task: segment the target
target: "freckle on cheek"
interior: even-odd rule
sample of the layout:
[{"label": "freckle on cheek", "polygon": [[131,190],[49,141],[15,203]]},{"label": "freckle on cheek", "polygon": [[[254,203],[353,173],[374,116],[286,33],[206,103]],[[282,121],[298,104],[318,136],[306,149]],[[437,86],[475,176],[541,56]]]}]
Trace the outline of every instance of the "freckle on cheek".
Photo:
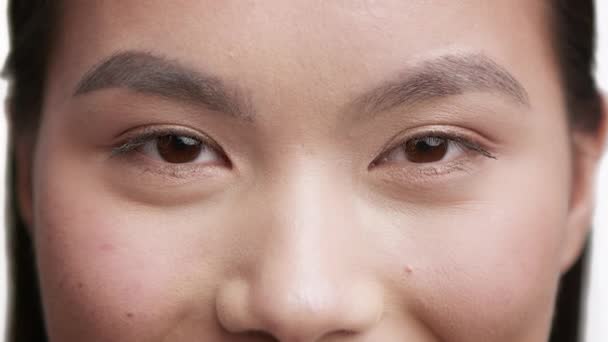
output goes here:
[{"label": "freckle on cheek", "polygon": [[135,317],[134,316],[134,314],[130,312],[127,312],[126,315],[126,317],[131,318]]},{"label": "freckle on cheek", "polygon": [[403,269],[404,274],[409,276],[409,275],[413,274],[413,269],[410,265],[406,265]]},{"label": "freckle on cheek", "polygon": [[115,249],[113,245],[107,243],[103,243],[105,244],[100,245],[99,249],[102,251],[106,252],[110,252],[114,250]]}]

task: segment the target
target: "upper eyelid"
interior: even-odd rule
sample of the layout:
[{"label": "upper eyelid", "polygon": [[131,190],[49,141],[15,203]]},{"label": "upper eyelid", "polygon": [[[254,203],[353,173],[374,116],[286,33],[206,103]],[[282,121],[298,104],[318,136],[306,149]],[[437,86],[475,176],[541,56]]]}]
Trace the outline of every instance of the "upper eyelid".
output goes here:
[{"label": "upper eyelid", "polygon": [[177,135],[190,137],[226,156],[226,154],[223,148],[211,138],[203,134],[195,132],[195,130],[187,128],[169,127],[145,127],[139,130],[136,127],[122,134],[127,136],[121,138],[114,146],[112,149],[112,155],[120,154],[122,152],[127,152],[144,144],[151,141],[156,138],[166,135]]},{"label": "upper eyelid", "polygon": [[[420,126],[401,131],[393,136],[384,146],[381,151],[374,155],[372,161],[368,165],[368,170],[378,165],[382,159],[397,148],[405,144],[408,140],[432,136],[441,137],[459,144],[466,149],[475,151],[486,157],[493,159],[498,158],[487,150],[492,148],[492,144],[487,145],[474,137],[475,132],[472,134],[457,132],[457,130],[466,130],[465,128],[459,127],[445,128],[439,125],[435,127],[430,127]],[[123,138],[117,143],[113,144],[111,155],[113,156],[125,153],[131,151],[156,138],[165,135],[181,135],[193,138],[212,149],[231,164],[232,162],[223,148],[211,138],[195,129],[185,126],[171,126],[168,124],[165,126],[160,124],[153,126],[143,126],[132,128],[123,132]],[[414,131],[413,133],[405,133],[403,132]]]},{"label": "upper eyelid", "polygon": [[440,137],[462,145],[465,149],[473,150],[481,154],[486,157],[493,159],[497,159],[496,155],[489,152],[490,148],[486,147],[483,143],[473,137],[469,134],[454,132],[452,128],[451,130],[430,127],[425,129],[421,127],[418,132],[415,132],[411,134],[406,134],[402,131],[392,137],[389,141],[381,150],[381,152],[377,153],[375,159],[369,164],[368,169],[375,167],[385,157],[396,149],[402,146],[410,140],[415,139],[432,136]]},{"label": "upper eyelid", "polygon": [[477,144],[481,144],[475,139],[464,134],[453,132],[448,132],[444,130],[434,129],[429,129],[427,130],[423,130],[419,132],[399,138],[393,143],[388,145],[387,150],[391,150],[400,146],[410,140],[419,139],[426,137],[437,137],[456,142],[461,143]]}]

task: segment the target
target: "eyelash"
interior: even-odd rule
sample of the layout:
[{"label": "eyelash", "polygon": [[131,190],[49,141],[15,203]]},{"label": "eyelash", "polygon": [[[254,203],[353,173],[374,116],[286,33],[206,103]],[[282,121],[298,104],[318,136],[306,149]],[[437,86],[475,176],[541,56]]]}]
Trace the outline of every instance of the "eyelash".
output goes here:
[{"label": "eyelash", "polygon": [[[430,163],[422,163],[406,162],[406,166],[402,164],[395,166],[382,164],[388,156],[398,148],[403,148],[411,140],[433,137],[443,139],[449,144],[454,144],[464,152],[476,153],[476,155],[496,160],[498,158],[485,147],[479,140],[472,137],[468,134],[464,134],[435,129],[428,129],[423,131],[413,134],[401,139],[396,143],[390,145],[368,166],[370,170],[377,167],[385,167],[392,168],[391,174],[400,176],[398,178],[409,177],[424,177],[429,178],[446,175],[455,171],[465,171],[472,160],[473,157],[463,159],[463,158],[448,162],[439,161]],[[387,163],[392,164],[389,160]]]},{"label": "eyelash", "polygon": [[[133,130],[133,133],[129,133],[118,143],[113,146],[111,150],[111,157],[129,156],[148,143],[164,136],[178,136],[190,138],[202,144],[204,148],[213,150],[222,160],[222,166],[232,167],[231,163],[223,149],[217,143],[201,134],[196,133],[189,129],[170,127],[146,127],[139,130]],[[216,164],[202,163],[188,163],[174,164],[157,162],[155,166],[146,165],[145,170],[165,175],[167,174],[179,178],[184,178],[196,171],[217,165]]]},{"label": "eyelash", "polygon": [[[201,143],[205,148],[209,148],[219,155],[225,164],[231,166],[230,162],[222,148],[211,139],[187,129],[167,127],[146,127],[138,131],[129,134],[113,147],[111,153],[112,157],[129,155],[146,144],[161,137],[169,135],[188,137]],[[389,154],[399,148],[403,148],[408,141],[430,137],[443,139],[449,144],[455,144],[460,149],[491,159],[497,159],[482,143],[466,134],[462,134],[433,129],[429,129],[408,136],[389,146],[369,165],[368,170],[379,167],[387,167],[383,163]],[[406,166],[400,165],[396,166],[398,174],[402,175],[406,173],[416,177],[438,177],[456,171],[463,171],[471,159],[459,160],[448,162],[417,163],[409,162],[405,163],[413,166]],[[146,170],[162,174],[168,174],[182,179],[197,169],[208,168],[210,164],[201,165],[197,163],[184,163],[182,164],[158,165],[154,167],[146,166]]]}]

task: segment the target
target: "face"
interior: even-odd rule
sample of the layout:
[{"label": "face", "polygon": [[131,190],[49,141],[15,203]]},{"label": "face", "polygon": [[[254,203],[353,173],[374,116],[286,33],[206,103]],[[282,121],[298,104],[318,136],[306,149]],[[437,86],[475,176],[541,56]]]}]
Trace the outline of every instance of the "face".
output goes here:
[{"label": "face", "polygon": [[508,0],[484,1],[194,1],[113,1],[65,2],[50,67],[42,117],[32,160],[32,196],[27,217],[35,244],[47,328],[51,341],[468,341],[543,341],[548,337],[559,277],[576,258],[585,234],[585,194],[572,150],[557,65],[549,40],[548,7],[541,1]]}]

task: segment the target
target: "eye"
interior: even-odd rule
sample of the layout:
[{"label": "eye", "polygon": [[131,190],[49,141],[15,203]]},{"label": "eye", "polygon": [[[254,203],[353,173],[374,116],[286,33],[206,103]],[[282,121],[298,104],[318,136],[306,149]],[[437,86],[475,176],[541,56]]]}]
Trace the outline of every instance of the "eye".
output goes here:
[{"label": "eye", "polygon": [[218,159],[218,155],[212,148],[195,138],[181,135],[163,135],[156,138],[145,143],[140,147],[140,151],[144,154],[154,159],[160,160],[168,163],[179,164],[197,162],[212,162]]},{"label": "eye", "polygon": [[124,142],[117,147],[113,149],[113,155],[128,155],[134,152],[141,154],[149,158],[164,164],[179,166],[180,165],[198,164],[229,165],[230,163],[220,147],[209,139],[200,137],[192,132],[182,132],[176,129],[150,128],[146,128],[140,132],[129,135]]},{"label": "eye", "polygon": [[444,133],[426,133],[406,140],[400,143],[396,146],[390,149],[374,162],[373,166],[387,162],[392,163],[402,163],[419,166],[446,164],[469,157],[474,153],[494,159],[496,158],[484,149],[481,145],[466,137]]},{"label": "eye", "polygon": [[423,137],[410,139],[400,144],[383,157],[381,161],[402,162],[407,162],[419,164],[427,164],[450,160],[457,158],[462,152],[466,152],[461,144],[453,140],[438,136],[427,136]]},{"label": "eye", "polygon": [[454,149],[453,144],[445,138],[430,136],[426,137],[413,139],[408,140],[405,144],[401,146],[406,159],[411,162],[416,163],[428,163],[437,162],[443,160],[450,151],[450,148]]}]

